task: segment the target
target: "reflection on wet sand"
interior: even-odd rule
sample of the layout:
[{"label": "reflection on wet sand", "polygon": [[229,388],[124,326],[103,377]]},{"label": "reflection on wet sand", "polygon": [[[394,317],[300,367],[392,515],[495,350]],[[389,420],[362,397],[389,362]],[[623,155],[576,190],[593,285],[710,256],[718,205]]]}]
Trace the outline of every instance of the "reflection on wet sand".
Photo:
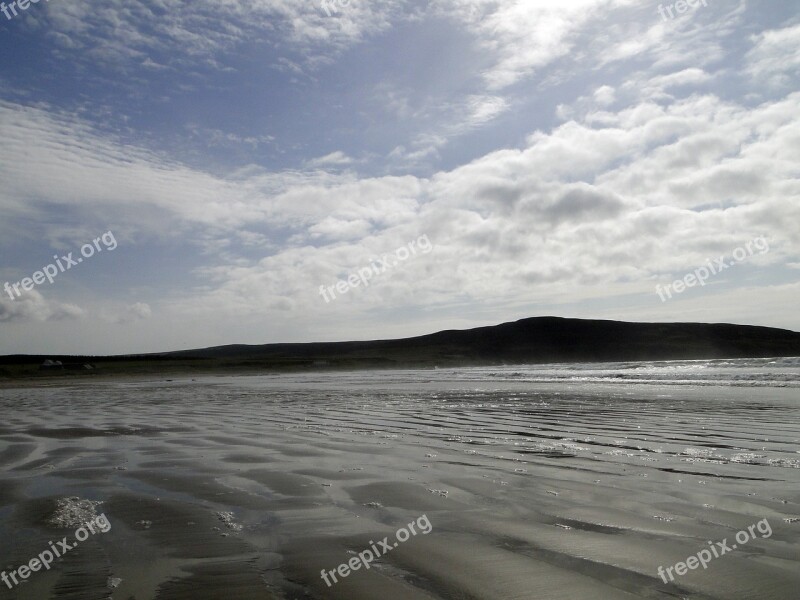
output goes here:
[{"label": "reflection on wet sand", "polygon": [[[59,498],[72,496],[100,502],[113,527],[108,534],[92,537],[47,571],[35,573],[15,590],[0,589],[0,598],[302,598],[574,599],[579,598],[793,598],[800,583],[800,453],[800,411],[796,388],[541,382],[435,375],[422,371],[385,379],[365,374],[201,379],[197,381],[104,383],[0,391],[5,420],[0,431],[0,536],[0,563],[6,571],[26,563],[59,533],[47,524]],[[766,517],[775,531],[769,539],[756,539],[708,566],[665,584],[657,575],[658,566],[675,564],[707,545]],[[431,535],[417,536],[330,588],[320,579],[320,571],[341,563],[424,513],[433,525]]]}]

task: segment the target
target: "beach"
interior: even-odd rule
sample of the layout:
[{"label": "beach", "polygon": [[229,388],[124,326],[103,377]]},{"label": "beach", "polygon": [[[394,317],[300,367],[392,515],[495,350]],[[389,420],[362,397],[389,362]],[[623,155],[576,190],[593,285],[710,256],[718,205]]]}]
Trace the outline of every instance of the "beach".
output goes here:
[{"label": "beach", "polygon": [[[224,377],[219,376],[60,382],[0,389],[0,537],[0,565],[6,573],[19,569],[75,529],[52,524],[59,500],[88,501],[109,521],[110,530],[90,535],[62,557],[12,586],[0,584],[0,598],[237,599],[273,598],[412,599],[559,599],[596,598],[796,599],[800,578],[800,364],[797,359],[746,360],[343,372]],[[698,567],[662,572],[725,540],[728,547]],[[373,561],[355,559],[370,549]]]}]

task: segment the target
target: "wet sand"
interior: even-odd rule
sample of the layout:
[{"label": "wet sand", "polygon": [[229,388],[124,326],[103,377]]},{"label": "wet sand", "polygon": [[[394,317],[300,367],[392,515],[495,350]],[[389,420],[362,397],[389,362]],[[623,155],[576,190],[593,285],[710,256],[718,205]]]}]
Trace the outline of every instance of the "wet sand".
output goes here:
[{"label": "wet sand", "polygon": [[[103,382],[0,390],[0,537],[0,567],[10,572],[70,532],[47,525],[59,499],[70,496],[99,501],[112,530],[88,538],[47,571],[34,573],[12,591],[0,582],[0,598],[234,599],[305,598],[377,599],[511,599],[644,598],[791,599],[800,585],[800,426],[798,389],[618,384],[542,384],[443,380],[430,371],[387,377],[340,375],[199,378],[192,380]],[[666,585],[657,574],[658,566],[668,567],[766,518],[773,535],[755,539]],[[328,587],[320,576],[425,514],[433,530],[412,536],[373,563]]]}]

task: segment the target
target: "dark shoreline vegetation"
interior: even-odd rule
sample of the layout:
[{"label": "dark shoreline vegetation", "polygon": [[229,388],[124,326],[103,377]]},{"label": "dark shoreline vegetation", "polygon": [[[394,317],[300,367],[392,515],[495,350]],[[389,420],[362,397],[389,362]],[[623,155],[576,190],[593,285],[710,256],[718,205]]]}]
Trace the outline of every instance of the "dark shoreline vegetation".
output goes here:
[{"label": "dark shoreline vegetation", "polygon": [[[14,355],[0,357],[0,380],[99,375],[242,373],[369,369],[420,368],[566,362],[606,362],[648,360],[685,360],[800,356],[800,333],[783,329],[729,324],[673,323],[641,323],[549,317],[535,317],[498,325],[464,330],[449,330],[427,335],[402,339],[365,341],[234,345],[152,354],[112,356]],[[64,368],[42,370],[41,366],[47,360],[63,362]],[[85,364],[93,365],[93,370],[83,370]]]}]

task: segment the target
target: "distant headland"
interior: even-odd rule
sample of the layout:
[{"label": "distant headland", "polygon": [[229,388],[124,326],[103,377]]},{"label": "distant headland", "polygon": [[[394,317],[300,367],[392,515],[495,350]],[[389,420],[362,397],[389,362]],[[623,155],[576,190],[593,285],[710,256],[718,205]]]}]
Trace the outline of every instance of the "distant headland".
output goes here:
[{"label": "distant headland", "polygon": [[[151,354],[112,356],[20,355],[0,356],[0,378],[48,377],[61,375],[82,376],[103,374],[210,373],[226,372],[293,371],[376,368],[421,368],[559,362],[595,362],[800,356],[800,333],[778,328],[729,324],[682,323],[644,323],[552,317],[535,317],[496,325],[464,330],[448,330],[416,337],[388,340],[270,344],[260,345],[232,345]],[[52,363],[60,363],[64,369],[54,368]]]}]

